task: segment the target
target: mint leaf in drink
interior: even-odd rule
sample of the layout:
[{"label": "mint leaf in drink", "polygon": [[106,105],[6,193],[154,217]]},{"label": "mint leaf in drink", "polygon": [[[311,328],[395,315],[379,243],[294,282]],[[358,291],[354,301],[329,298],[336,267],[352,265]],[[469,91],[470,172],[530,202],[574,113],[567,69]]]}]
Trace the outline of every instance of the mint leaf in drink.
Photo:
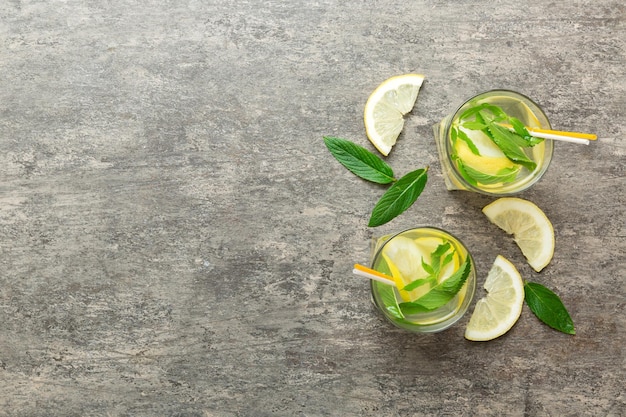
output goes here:
[{"label": "mint leaf in drink", "polygon": [[487,125],[478,121],[469,121],[461,123],[461,126],[467,129],[472,130],[481,130],[486,129]]},{"label": "mint leaf in drink", "polygon": [[457,166],[457,168],[461,176],[470,184],[474,186],[478,186],[478,184],[476,180],[468,173],[467,168],[460,158],[456,155],[451,155],[451,157],[455,162]]},{"label": "mint leaf in drink", "polygon": [[[422,257],[421,264],[423,269],[428,275],[427,277],[418,279],[412,281],[403,288],[403,290],[408,291],[414,290],[416,288],[425,284],[429,284],[432,286],[436,285],[439,279],[440,274],[444,266],[451,262],[455,253],[451,251],[451,243],[447,242],[440,245],[430,254],[431,264],[426,263]],[[445,255],[444,259],[440,259]]]},{"label": "mint leaf in drink", "polygon": [[558,296],[548,288],[540,284],[532,282],[525,282],[524,286],[525,298],[526,303],[536,316],[543,322],[552,328],[567,334],[575,335],[575,331],[574,324],[567,310]]},{"label": "mint leaf in drink", "polygon": [[417,199],[423,190],[427,181],[427,176],[428,166],[424,169],[419,169],[411,172],[405,175],[394,183],[385,193],[376,204],[372,212],[368,225],[370,227],[374,227],[382,225],[388,222],[409,208]]},{"label": "mint leaf in drink", "polygon": [[404,319],[405,317],[402,311],[398,305],[398,302],[394,291],[394,287],[390,285],[383,284],[384,288],[379,288],[379,294],[382,300],[384,306],[391,316],[397,319]]},{"label": "mint leaf in drink", "polygon": [[459,268],[449,278],[435,286],[428,292],[416,300],[411,302],[405,302],[397,304],[404,315],[420,313],[434,310],[450,302],[459,292],[465,283],[471,271],[472,264],[471,259],[468,255]]},{"label": "mint leaf in drink", "polygon": [[331,154],[346,168],[359,177],[369,181],[381,184],[387,184],[395,181],[394,175],[391,167],[376,155],[364,148],[354,143],[344,139],[333,137],[325,136],[324,141]]},{"label": "mint leaf in drink", "polygon": [[487,129],[491,135],[490,136],[494,142],[510,160],[524,166],[532,172],[536,167],[536,163],[530,159],[528,157],[520,147],[519,140],[524,140],[521,137],[509,131],[505,128],[495,123],[491,123]]},{"label": "mint leaf in drink", "polygon": [[478,149],[474,143],[465,132],[459,129],[458,132],[458,138],[464,141],[468,146],[471,151],[474,155],[480,155],[480,153]]},{"label": "mint leaf in drink", "polygon": [[488,103],[484,103],[477,105],[467,108],[458,118],[459,120],[463,120],[467,119],[472,116],[474,116],[479,112],[490,106]]},{"label": "mint leaf in drink", "polygon": [[514,117],[510,116],[508,118],[509,123],[513,126],[514,131],[520,136],[523,137],[526,142],[526,146],[530,147],[534,146],[539,143],[540,143],[545,139],[538,138],[530,135],[527,129],[521,121]]},{"label": "mint leaf in drink", "polygon": [[[386,309],[392,317],[400,320],[405,318],[402,312],[399,307],[395,292],[394,286],[384,284],[379,286],[378,291],[381,298],[382,302]],[[378,267],[384,270],[389,270],[389,267],[384,257],[383,256]],[[380,284],[372,282],[372,285],[378,285]]]},{"label": "mint leaf in drink", "polygon": [[474,180],[482,184],[495,184],[512,182],[516,179],[518,174],[520,170],[519,166],[504,168],[498,171],[495,175],[491,175],[483,173],[472,168],[468,166],[464,166],[464,170],[465,174],[469,176]]},{"label": "mint leaf in drink", "polygon": [[405,291],[411,291],[421,286],[429,283],[432,284],[434,280],[435,284],[437,279],[432,276],[427,276],[429,277],[413,280],[413,281],[402,288]]}]

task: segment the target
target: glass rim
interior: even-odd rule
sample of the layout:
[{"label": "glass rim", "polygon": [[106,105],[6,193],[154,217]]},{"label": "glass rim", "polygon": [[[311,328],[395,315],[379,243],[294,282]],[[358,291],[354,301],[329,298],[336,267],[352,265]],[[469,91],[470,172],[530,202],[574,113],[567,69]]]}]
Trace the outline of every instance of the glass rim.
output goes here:
[{"label": "glass rim", "polygon": [[[519,194],[534,185],[545,173],[551,163],[554,147],[554,141],[550,140],[544,140],[545,146],[543,163],[533,179],[514,191],[494,192],[480,188],[466,181],[459,172],[455,164],[450,163],[451,167],[450,173],[469,191],[476,192],[484,195],[497,196],[507,196]],[[448,159],[452,152],[451,143],[449,140],[452,123],[464,107],[477,98],[484,95],[498,93],[502,93],[529,103],[539,111],[545,120],[546,126],[541,127],[545,129],[552,129],[549,119],[539,104],[525,94],[510,89],[500,88],[495,88],[474,95],[467,99],[459,106],[454,111],[445,125],[445,129],[443,139]]]},{"label": "glass rim", "polygon": [[[372,280],[370,282],[370,288],[374,304],[386,320],[395,326],[413,333],[433,333],[445,330],[457,323],[467,312],[474,298],[477,284],[477,277],[475,260],[465,243],[455,235],[448,231],[442,228],[434,226],[415,226],[417,227],[408,228],[390,235],[380,246],[372,256],[371,267],[374,266],[385,246],[395,238],[407,232],[425,230],[442,233],[454,240],[456,244],[460,245],[470,259],[472,266],[470,274],[473,278],[466,282],[468,294],[454,314],[438,322],[426,324],[413,323],[409,324],[405,323],[401,324],[397,322],[388,315],[384,309],[384,305],[380,305],[379,301],[375,295],[376,292],[375,287],[376,283]],[[382,236],[379,239],[386,237]]]},{"label": "glass rim", "polygon": [[[467,253],[471,256],[471,254],[464,242],[455,235],[447,230],[436,226],[424,225],[426,226],[418,226],[407,228],[398,232],[389,235],[381,236],[381,238],[388,236],[382,244],[377,248],[374,251],[370,265],[372,268],[375,260],[378,259],[379,255],[384,247],[393,239],[405,233],[413,231],[418,230],[428,229],[443,233],[448,235],[461,244]],[[473,263],[473,256],[472,261]]]}]

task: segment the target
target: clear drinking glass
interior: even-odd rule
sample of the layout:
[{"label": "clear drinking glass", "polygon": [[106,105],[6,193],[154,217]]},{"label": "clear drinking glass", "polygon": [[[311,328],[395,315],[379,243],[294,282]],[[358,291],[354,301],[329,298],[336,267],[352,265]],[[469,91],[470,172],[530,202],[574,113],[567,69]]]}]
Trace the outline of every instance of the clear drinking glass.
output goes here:
[{"label": "clear drinking glass", "polygon": [[[442,265],[434,280],[408,292],[400,290],[395,286],[371,280],[371,291],[374,304],[391,323],[400,328],[419,333],[443,331],[457,322],[467,310],[475,293],[476,277],[473,259],[465,246],[455,237],[444,230],[433,227],[418,227],[392,235],[384,236],[373,240],[371,268],[391,276],[400,277],[406,285],[412,281],[432,277],[433,268],[438,269],[435,264]],[[465,265],[466,258],[470,261],[469,275],[459,292],[446,304],[430,311],[420,312],[403,311],[404,302],[417,300],[433,287],[449,278]],[[448,245],[448,249],[443,253],[441,245]],[[436,255],[438,248],[440,253]]]},{"label": "clear drinking glass", "polygon": [[[476,124],[476,114],[461,118],[468,113],[468,109],[480,105],[492,104],[499,107],[509,116],[515,117],[526,126],[532,128],[551,129],[548,119],[540,107],[529,98],[517,92],[506,90],[492,90],[480,94],[464,102],[453,114],[449,115],[433,127],[436,142],[438,149],[445,183],[448,190],[466,190],[497,196],[517,194],[527,189],[537,182],[547,170],[553,154],[553,140],[544,140],[531,147],[526,147],[521,150],[537,166],[533,168],[519,164],[505,157],[501,149],[489,138],[488,131],[466,129],[463,125]],[[476,146],[473,148],[467,145],[466,137]],[[506,177],[506,181],[498,180]]]}]

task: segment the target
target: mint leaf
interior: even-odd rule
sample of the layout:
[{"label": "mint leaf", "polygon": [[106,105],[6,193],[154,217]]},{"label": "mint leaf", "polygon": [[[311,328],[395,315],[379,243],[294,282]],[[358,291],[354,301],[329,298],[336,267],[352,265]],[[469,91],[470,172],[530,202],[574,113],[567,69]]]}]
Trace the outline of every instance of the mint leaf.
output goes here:
[{"label": "mint leaf", "polygon": [[532,172],[536,167],[536,163],[530,159],[528,157],[520,147],[518,141],[524,139],[504,128],[494,123],[489,125],[488,130],[491,134],[491,138],[507,157],[514,162],[524,166]]},{"label": "mint leaf", "polygon": [[470,273],[472,265],[471,259],[468,255],[465,260],[461,265],[459,269],[454,272],[450,277],[441,283],[435,286],[428,292],[416,300],[411,302],[404,302],[397,305],[405,315],[431,311],[444,305],[451,301],[461,289],[465,283]]},{"label": "mint leaf", "polygon": [[325,136],[324,141],[331,154],[346,168],[359,177],[369,181],[381,184],[387,184],[395,181],[394,175],[391,167],[376,155],[364,148],[354,143],[344,139]]},{"label": "mint leaf", "polygon": [[514,117],[510,116],[509,116],[508,120],[513,127],[514,131],[528,141],[531,137],[530,134],[523,123],[518,119]]},{"label": "mint leaf", "polygon": [[469,121],[461,123],[461,126],[467,129],[472,130],[481,130],[486,129],[487,125],[478,121]]},{"label": "mint leaf", "polygon": [[409,208],[417,199],[423,190],[427,181],[427,175],[428,167],[426,168],[413,171],[407,174],[395,182],[385,193],[376,204],[372,212],[368,225],[370,227],[374,227],[379,226],[388,222]]},{"label": "mint leaf", "polygon": [[414,280],[410,283],[403,287],[404,292],[405,291],[411,291],[423,285],[428,283],[432,283],[434,280],[436,284],[436,279],[433,275],[428,277]]},{"label": "mint leaf", "polygon": [[523,137],[526,142],[526,146],[530,147],[534,146],[539,143],[540,143],[545,139],[538,138],[531,135],[523,123],[515,117],[509,116],[508,120],[513,127],[516,133],[522,137]]},{"label": "mint leaf", "polygon": [[399,309],[398,303],[393,286],[384,284],[381,284],[381,287],[378,292],[387,311],[392,317],[399,319],[404,319],[404,315],[400,308]]},{"label": "mint leaf", "polygon": [[473,116],[482,110],[490,106],[488,103],[482,103],[482,104],[471,107],[470,107],[463,112],[458,118],[458,120],[464,120],[472,116]]},{"label": "mint leaf", "polygon": [[462,161],[459,157],[455,155],[451,155],[452,158],[455,162],[460,175],[470,184],[475,186],[479,186],[476,180],[467,172],[465,164]]},{"label": "mint leaf", "polygon": [[422,256],[421,264],[423,269],[430,275],[435,275],[435,270],[428,264],[424,261],[423,257]]},{"label": "mint leaf", "polygon": [[493,184],[506,183],[511,182],[515,180],[521,168],[517,167],[504,168],[499,171],[496,175],[492,175],[486,174],[469,167],[470,166],[464,166],[465,173],[470,176],[477,182],[484,184]]},{"label": "mint leaf", "polygon": [[[428,276],[424,278],[413,280],[402,289],[408,291],[414,290],[416,288],[425,284],[435,285],[437,284],[439,275],[443,267],[453,260],[454,252],[448,252],[452,246],[447,242],[444,244],[439,245],[430,255],[432,264],[430,265],[425,262],[422,257],[421,263],[422,267]],[[446,254],[447,253],[446,257],[441,261],[441,257]]]},{"label": "mint leaf", "polygon": [[466,143],[471,151],[474,155],[479,155],[480,157],[480,153],[478,149],[474,143],[469,137],[466,133],[459,129],[458,132],[458,137]]},{"label": "mint leaf", "polygon": [[567,334],[575,335],[575,331],[574,324],[567,310],[558,296],[549,289],[540,284],[532,282],[525,282],[524,286],[526,303],[536,316],[543,322],[552,328]]},{"label": "mint leaf", "polygon": [[[378,285],[378,293],[382,299],[382,303],[389,314],[393,317],[397,319],[404,319],[404,316],[398,305],[398,302],[395,293],[394,286],[390,285],[382,284],[373,282],[373,285]],[[378,270],[388,271],[390,269],[387,262],[384,257],[382,257],[378,266]]]}]

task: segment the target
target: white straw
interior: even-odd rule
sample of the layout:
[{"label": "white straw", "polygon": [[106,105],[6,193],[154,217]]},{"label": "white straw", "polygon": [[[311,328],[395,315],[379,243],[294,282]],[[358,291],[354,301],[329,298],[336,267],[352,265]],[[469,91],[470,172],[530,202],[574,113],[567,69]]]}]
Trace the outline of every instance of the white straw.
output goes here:
[{"label": "white straw", "polygon": [[353,272],[355,275],[371,279],[372,280],[378,281],[389,285],[396,286],[395,282],[378,276],[373,274],[368,273],[364,271],[359,270],[355,268]]},{"label": "white straw", "polygon": [[557,135],[548,133],[529,131],[529,135],[539,138],[557,140],[574,143],[580,144],[589,145],[590,141],[586,139],[577,138],[566,136]]},{"label": "white straw", "polygon": [[[536,131],[531,128],[527,128],[528,132],[531,136],[544,139],[557,140],[567,142],[580,144],[589,145],[590,141],[587,139],[563,135],[559,135],[551,133],[545,132],[540,132]],[[511,125],[505,124],[501,124],[507,128],[511,131],[516,131]]]}]

